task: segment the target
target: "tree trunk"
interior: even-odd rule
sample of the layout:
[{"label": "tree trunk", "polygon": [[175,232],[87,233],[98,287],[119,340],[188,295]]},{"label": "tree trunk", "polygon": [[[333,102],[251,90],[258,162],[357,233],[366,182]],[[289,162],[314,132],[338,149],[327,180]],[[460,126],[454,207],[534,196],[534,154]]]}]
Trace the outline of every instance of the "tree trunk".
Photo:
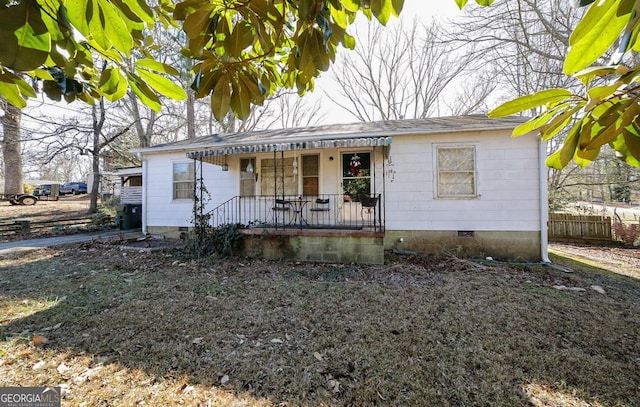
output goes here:
[{"label": "tree trunk", "polygon": [[3,140],[1,144],[3,152],[5,182],[4,189],[4,194],[19,194],[24,192],[23,185],[23,177],[21,147],[21,135],[20,126],[22,113],[20,109],[10,104],[3,100],[0,100],[0,105],[5,114],[0,118],[3,129]]},{"label": "tree trunk", "polygon": [[90,200],[89,213],[93,213],[97,212],[97,203],[99,190],[100,172],[100,163],[101,141],[100,140],[105,119],[105,111],[103,98],[102,100],[101,98],[99,104],[92,106],[93,143],[92,156],[92,175],[93,179],[92,186],[90,193]]},{"label": "tree trunk", "polygon": [[187,139],[196,139],[195,124],[195,111],[194,107],[195,103],[195,92],[191,89],[187,89],[186,113],[187,117]]}]

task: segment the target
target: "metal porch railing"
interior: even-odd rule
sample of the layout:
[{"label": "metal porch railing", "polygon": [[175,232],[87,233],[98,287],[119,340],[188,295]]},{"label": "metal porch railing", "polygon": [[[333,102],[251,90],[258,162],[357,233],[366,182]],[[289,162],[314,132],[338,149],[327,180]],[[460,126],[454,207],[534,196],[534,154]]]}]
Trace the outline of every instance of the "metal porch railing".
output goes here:
[{"label": "metal porch railing", "polygon": [[227,224],[239,224],[249,228],[302,229],[326,229],[365,230],[379,232],[384,231],[384,213],[381,195],[359,195],[355,197],[341,194],[323,194],[315,196],[235,196],[207,213],[210,218],[211,226],[217,226]]}]

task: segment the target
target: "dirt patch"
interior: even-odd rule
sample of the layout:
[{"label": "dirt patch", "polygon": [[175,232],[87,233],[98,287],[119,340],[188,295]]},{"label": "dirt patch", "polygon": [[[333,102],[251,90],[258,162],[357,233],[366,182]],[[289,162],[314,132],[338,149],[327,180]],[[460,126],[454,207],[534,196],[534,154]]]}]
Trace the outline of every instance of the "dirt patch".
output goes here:
[{"label": "dirt patch", "polygon": [[88,213],[89,205],[89,195],[77,195],[75,196],[63,196],[57,201],[40,201],[34,206],[12,205],[7,202],[0,202],[0,223],[5,224],[19,219],[23,219],[32,222],[32,227],[29,233],[4,232],[0,238],[0,242],[4,242],[70,234],[107,229],[114,227],[112,223],[106,225],[102,222],[92,222]]},{"label": "dirt patch", "polygon": [[[612,277],[573,266],[573,274],[538,265],[477,263],[453,257],[388,255],[386,265],[318,264],[211,258],[196,262],[184,260],[175,251],[143,252],[93,243],[0,258],[0,385],[62,386],[65,405],[315,405],[471,405],[556,406],[560,405],[623,406],[640,405],[640,281],[624,276]],[[585,291],[564,291],[553,288],[560,285]],[[605,295],[590,288],[593,284],[604,288]]]},{"label": "dirt patch", "polygon": [[39,219],[54,216],[68,216],[82,214],[86,214],[89,207],[89,197],[86,195],[79,195],[75,196],[62,197],[57,201],[40,201],[32,206],[16,205],[12,205],[8,202],[0,202],[0,220],[8,220],[20,218],[31,219]]},{"label": "dirt patch", "polygon": [[617,245],[603,245],[550,243],[549,247],[552,253],[564,254],[577,259],[585,260],[594,266],[599,267],[618,274],[640,279],[640,248],[636,247],[628,247]]}]

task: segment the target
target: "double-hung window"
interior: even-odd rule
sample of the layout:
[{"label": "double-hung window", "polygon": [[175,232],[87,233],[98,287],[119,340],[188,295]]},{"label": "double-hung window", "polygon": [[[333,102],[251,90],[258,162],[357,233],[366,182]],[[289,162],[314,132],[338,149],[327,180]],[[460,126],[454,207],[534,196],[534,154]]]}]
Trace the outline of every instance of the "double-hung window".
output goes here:
[{"label": "double-hung window", "polygon": [[317,196],[319,193],[319,155],[304,155],[301,157],[302,165],[302,180],[303,196]]},{"label": "double-hung window", "polygon": [[256,174],[258,169],[256,167],[256,158],[240,158],[240,196],[254,196],[256,187]]},{"label": "double-hung window", "polygon": [[437,198],[473,198],[477,197],[476,156],[474,146],[442,146],[436,146],[436,161],[437,177],[436,194]]},{"label": "double-hung window", "polygon": [[194,189],[194,166],[193,162],[177,162],[173,164],[173,200],[188,199],[193,199]]}]

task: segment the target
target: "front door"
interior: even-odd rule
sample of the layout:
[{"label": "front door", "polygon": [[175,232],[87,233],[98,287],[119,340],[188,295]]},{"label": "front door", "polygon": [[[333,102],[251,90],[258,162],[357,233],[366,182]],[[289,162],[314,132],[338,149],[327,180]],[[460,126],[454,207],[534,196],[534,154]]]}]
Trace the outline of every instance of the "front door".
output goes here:
[{"label": "front door", "polygon": [[342,173],[342,188],[343,192],[342,219],[342,223],[346,226],[361,226],[363,222],[361,201],[363,195],[368,195],[371,191],[371,154],[368,152],[348,152],[341,155]]}]

